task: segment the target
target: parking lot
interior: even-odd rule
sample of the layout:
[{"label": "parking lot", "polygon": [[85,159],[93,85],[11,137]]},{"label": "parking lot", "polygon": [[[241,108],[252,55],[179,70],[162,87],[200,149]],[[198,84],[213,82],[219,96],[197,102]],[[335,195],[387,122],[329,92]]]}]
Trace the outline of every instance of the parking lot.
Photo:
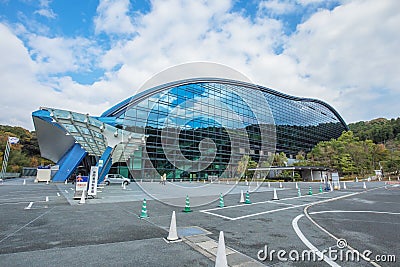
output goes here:
[{"label": "parking lot", "polygon": [[[144,184],[131,183],[124,189],[118,185],[104,187],[96,199],[87,199],[84,205],[73,199],[74,188],[73,184],[35,184],[32,179],[18,179],[5,180],[0,186],[0,266],[144,266],[214,266],[219,230],[224,232],[229,266],[396,266],[396,262],[383,262],[377,260],[398,258],[400,223],[400,188],[397,184],[387,185],[383,182],[366,182],[366,190],[361,182],[346,182],[346,189],[319,192],[321,183],[299,183],[300,197],[294,183],[284,183],[281,189],[277,183],[255,185],[242,183],[236,185],[218,184],[208,190],[209,198],[216,200],[200,207],[195,202],[207,198],[203,193],[190,195],[193,213],[182,212],[185,201],[184,196],[172,199],[170,195],[163,195],[163,186],[157,182]],[[176,211],[178,235],[183,238],[183,242],[167,243],[164,239],[168,234],[172,211]],[[369,257],[354,259],[339,258],[349,250],[370,251]],[[251,204],[239,203],[241,191],[249,191]],[[143,198],[147,199],[148,218],[140,219]],[[302,251],[316,251],[317,259],[301,259]],[[196,186],[196,182],[178,182],[166,186]],[[158,196],[156,201],[140,189],[144,186]],[[224,207],[219,206],[218,193],[229,191],[224,197]],[[272,200],[274,188],[280,200]],[[330,249],[338,251],[329,257],[326,251]]]}]

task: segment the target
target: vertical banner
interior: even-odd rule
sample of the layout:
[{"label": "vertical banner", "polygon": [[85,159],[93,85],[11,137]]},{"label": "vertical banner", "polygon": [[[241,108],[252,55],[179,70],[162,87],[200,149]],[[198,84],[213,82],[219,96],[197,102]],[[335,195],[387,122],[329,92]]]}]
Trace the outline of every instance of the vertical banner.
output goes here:
[{"label": "vertical banner", "polygon": [[98,173],[99,167],[95,166],[92,166],[90,172],[89,180],[89,184],[88,195],[92,196],[96,196],[97,194],[97,189],[98,177]]}]

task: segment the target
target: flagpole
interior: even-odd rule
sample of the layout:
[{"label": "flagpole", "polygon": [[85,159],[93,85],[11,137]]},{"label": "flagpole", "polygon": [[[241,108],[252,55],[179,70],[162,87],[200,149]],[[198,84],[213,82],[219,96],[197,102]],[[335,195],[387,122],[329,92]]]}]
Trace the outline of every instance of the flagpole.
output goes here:
[{"label": "flagpole", "polygon": [[3,179],[5,175],[6,171],[6,170],[8,163],[9,154],[11,146],[9,139],[9,137],[8,137],[3,159],[2,169],[0,174],[0,178]]}]

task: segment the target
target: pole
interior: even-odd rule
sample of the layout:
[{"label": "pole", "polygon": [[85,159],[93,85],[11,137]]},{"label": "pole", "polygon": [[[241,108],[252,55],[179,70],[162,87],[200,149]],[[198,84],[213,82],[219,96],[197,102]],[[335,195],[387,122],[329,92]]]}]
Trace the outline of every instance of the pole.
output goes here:
[{"label": "pole", "polygon": [[7,166],[8,165],[8,161],[10,149],[11,145],[9,141],[9,138],[7,138],[7,141],[5,150],[3,159],[2,170],[1,168],[0,178],[3,179],[5,175]]},{"label": "pole", "polygon": [[292,181],[295,181],[294,176],[294,168],[293,166],[292,173]]}]

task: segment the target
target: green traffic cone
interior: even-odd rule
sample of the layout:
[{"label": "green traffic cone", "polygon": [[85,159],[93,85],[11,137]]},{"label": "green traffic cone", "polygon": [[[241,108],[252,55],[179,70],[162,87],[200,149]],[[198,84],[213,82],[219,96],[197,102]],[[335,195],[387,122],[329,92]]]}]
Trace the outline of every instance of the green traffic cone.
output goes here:
[{"label": "green traffic cone", "polygon": [[301,197],[301,193],[300,188],[298,188],[298,192],[297,193],[298,197]]},{"label": "green traffic cone", "polygon": [[223,208],[224,206],[224,202],[222,193],[220,194],[219,203],[219,207]]},{"label": "green traffic cone", "polygon": [[247,190],[245,200],[245,202],[243,203],[247,204],[251,204],[249,192]]},{"label": "green traffic cone", "polygon": [[143,200],[143,201],[141,213],[140,218],[147,218],[148,216],[147,212],[147,208],[146,199]]},{"label": "green traffic cone", "polygon": [[312,195],[313,194],[312,191],[311,185],[310,187],[309,185],[309,190],[308,195]]},{"label": "green traffic cone", "polygon": [[188,195],[187,195],[186,199],[185,208],[183,211],[184,212],[192,212],[192,210],[190,208],[190,203]]},{"label": "green traffic cone", "polygon": [[319,190],[320,194],[321,193],[323,192],[322,185],[320,185]]}]

